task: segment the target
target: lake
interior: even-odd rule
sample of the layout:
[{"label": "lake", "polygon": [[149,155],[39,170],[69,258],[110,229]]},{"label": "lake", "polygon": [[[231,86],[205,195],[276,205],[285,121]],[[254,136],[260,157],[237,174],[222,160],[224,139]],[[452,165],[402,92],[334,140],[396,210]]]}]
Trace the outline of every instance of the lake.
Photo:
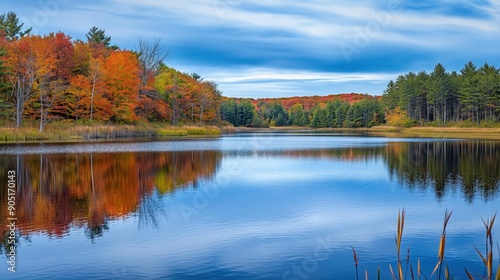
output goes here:
[{"label": "lake", "polygon": [[[365,270],[371,279],[376,279],[379,266],[383,279],[391,279],[389,264],[396,270],[397,258],[395,239],[398,213],[404,209],[406,216],[401,252],[404,271],[409,276],[408,256],[414,272],[420,260],[423,273],[429,278],[436,263],[445,210],[453,211],[447,230],[445,261],[454,279],[466,279],[464,268],[483,276],[484,267],[475,247],[482,252],[486,249],[484,220],[492,217],[499,210],[500,142],[492,141],[448,139],[387,138],[339,133],[298,133],[227,134],[219,138],[70,143],[0,144],[0,230],[3,240],[0,279],[357,279],[352,246],[359,257],[359,278],[364,279]],[[15,216],[15,273],[8,270],[10,221]],[[8,182],[13,170],[16,174],[15,212],[8,212]],[[493,242],[500,242],[500,228],[493,226]],[[498,267],[498,250],[494,249],[494,265]]]}]

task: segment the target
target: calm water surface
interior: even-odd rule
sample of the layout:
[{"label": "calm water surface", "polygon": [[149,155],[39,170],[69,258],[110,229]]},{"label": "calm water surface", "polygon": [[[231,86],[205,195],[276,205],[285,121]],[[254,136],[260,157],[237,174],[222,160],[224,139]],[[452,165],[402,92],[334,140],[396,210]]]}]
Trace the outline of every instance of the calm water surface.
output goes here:
[{"label": "calm water surface", "polygon": [[[500,170],[500,142],[450,139],[404,139],[323,134],[244,134],[211,139],[190,139],[161,141],[54,144],[16,144],[0,146],[0,233],[4,240],[1,254],[0,279],[356,279],[351,245],[358,251],[360,275],[367,269],[371,279],[376,279],[377,267],[381,269],[383,279],[390,279],[389,265],[396,266],[395,236],[398,211],[404,208],[407,212],[403,243],[404,259],[410,249],[410,261],[416,268],[417,258],[421,260],[424,273],[429,277],[436,263],[443,217],[446,210],[454,210],[447,231],[446,261],[455,279],[466,279],[464,267],[482,275],[483,267],[474,247],[485,250],[484,227],[481,220],[491,217],[499,210],[498,197]],[[9,169],[17,172],[16,216],[17,220],[16,274],[8,271],[7,185]],[[493,229],[495,242],[500,242],[500,228],[496,224]]]}]

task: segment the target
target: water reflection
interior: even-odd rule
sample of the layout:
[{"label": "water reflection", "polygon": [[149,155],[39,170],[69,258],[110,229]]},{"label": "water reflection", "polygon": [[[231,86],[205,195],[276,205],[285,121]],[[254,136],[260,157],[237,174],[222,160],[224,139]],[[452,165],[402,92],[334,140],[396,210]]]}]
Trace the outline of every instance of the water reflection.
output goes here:
[{"label": "water reflection", "polygon": [[404,186],[411,188],[418,188],[424,190],[432,186],[438,199],[442,198],[449,191],[461,191],[471,203],[477,195],[486,200],[494,196],[498,193],[500,173],[500,146],[499,142],[479,141],[454,141],[450,142],[420,142],[390,143],[386,146],[384,157],[389,169],[391,176],[395,176]]},{"label": "water reflection", "polygon": [[[7,182],[7,170],[18,170],[17,216],[20,234],[26,236],[36,232],[55,237],[65,236],[72,227],[84,228],[86,236],[93,241],[107,232],[110,220],[137,214],[140,227],[155,227],[162,212],[160,200],[162,196],[172,193],[181,188],[196,187],[200,181],[209,180],[215,175],[223,157],[243,157],[248,156],[304,158],[349,161],[383,160],[391,176],[397,178],[403,187],[424,189],[433,188],[438,199],[444,196],[446,192],[460,190],[471,203],[477,195],[486,200],[497,194],[500,175],[500,144],[496,142],[478,141],[442,141],[438,142],[392,142],[382,146],[352,148],[264,151],[190,151],[123,153],[15,155],[0,156],[0,182]],[[0,188],[1,205],[0,220],[6,221],[7,212],[5,208],[6,188]],[[7,237],[6,227],[1,227],[0,236]]]},{"label": "water reflection", "polygon": [[[154,225],[157,206],[156,197],[170,193],[178,189],[197,185],[199,180],[213,176],[221,159],[221,153],[212,151],[194,151],[190,152],[82,154],[32,155],[6,156],[0,157],[0,182],[7,182],[7,170],[18,170],[17,183],[16,211],[18,228],[22,236],[34,233],[43,233],[49,236],[60,237],[68,233],[71,227],[85,228],[86,235],[92,240],[102,235],[108,228],[108,221],[126,216],[136,211],[142,223]],[[5,207],[6,188],[0,188],[1,205]],[[7,208],[0,210],[0,220],[5,221],[7,217]],[[7,227],[1,227],[0,236],[7,236]]]}]

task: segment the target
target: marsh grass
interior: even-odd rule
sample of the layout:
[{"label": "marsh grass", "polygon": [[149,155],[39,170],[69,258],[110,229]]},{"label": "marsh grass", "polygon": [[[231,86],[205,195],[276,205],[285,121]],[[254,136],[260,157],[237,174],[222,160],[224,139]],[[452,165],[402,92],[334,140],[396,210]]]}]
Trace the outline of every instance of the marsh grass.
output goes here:
[{"label": "marsh grass", "polygon": [[388,127],[378,126],[365,131],[371,135],[375,136],[394,137],[411,137],[434,138],[457,138],[480,139],[485,139],[500,140],[500,128],[480,128],[476,127],[472,128],[462,127],[420,127],[404,128]]},{"label": "marsh grass", "polygon": [[356,275],[356,279],[359,280],[359,273],[358,269],[359,263],[359,257],[356,252],[355,248],[351,246],[353,254],[354,261],[355,265]]},{"label": "marsh grass", "polygon": [[37,128],[29,125],[21,128],[7,128],[9,127],[0,128],[0,142],[46,141],[47,140],[56,141],[101,139],[131,138],[142,137],[167,137],[190,136],[217,136],[221,134],[221,129],[215,126],[167,126],[159,124],[116,125],[92,124],[76,124],[61,122],[48,124],[43,132],[39,132]]},{"label": "marsh grass", "polygon": [[[485,272],[482,277],[476,279],[482,279],[493,280],[491,279],[500,280],[500,263],[496,273],[495,278],[493,278],[494,273],[493,262],[493,252],[494,250],[492,234],[492,228],[494,224],[496,218],[496,214],[490,219],[486,220],[482,219],[483,225],[484,223],[486,233],[485,254],[483,255],[480,250],[474,247],[479,256],[483,262],[485,268]],[[471,280],[475,279],[469,271],[465,268],[466,273]],[[500,248],[499,253],[500,255]],[[498,249],[498,243],[497,246]]]},{"label": "marsh grass", "polygon": [[[417,259],[417,264],[416,275],[410,260],[410,248],[407,252],[405,264],[406,268],[404,273],[403,263],[401,257],[401,247],[403,236],[406,214],[404,209],[398,213],[397,228],[395,239],[397,259],[397,270],[394,270],[391,264],[389,264],[389,271],[393,280],[415,279],[452,279],[451,273],[448,266],[445,262],[445,255],[447,231],[446,230],[453,211],[446,210],[445,212],[438,250],[438,259],[433,271],[428,278],[425,275],[422,271],[420,258]],[[484,253],[474,247],[484,265],[484,270],[483,274],[473,273],[464,268],[467,275],[471,280],[481,279],[484,280],[500,280],[500,263],[499,263],[495,274],[493,262],[494,258],[493,250],[495,249],[493,241],[492,230],[496,217],[496,213],[491,219],[482,220],[485,227],[486,237],[486,248]],[[352,248],[356,271],[356,279],[358,279],[358,274],[359,258],[353,246]],[[378,267],[377,275],[377,279],[382,279],[380,269]],[[500,256],[500,246],[497,244],[496,248]],[[368,280],[368,272],[365,270],[365,279]]]},{"label": "marsh grass", "polygon": [[8,142],[11,141],[18,141],[20,142],[24,141],[39,140],[48,140],[55,135],[41,133],[37,130],[33,128],[13,129],[15,128],[0,128],[0,141]]},{"label": "marsh grass", "polygon": [[187,131],[188,135],[217,135],[221,134],[221,130],[217,127],[213,126],[193,127],[189,126],[188,128],[187,126]]}]

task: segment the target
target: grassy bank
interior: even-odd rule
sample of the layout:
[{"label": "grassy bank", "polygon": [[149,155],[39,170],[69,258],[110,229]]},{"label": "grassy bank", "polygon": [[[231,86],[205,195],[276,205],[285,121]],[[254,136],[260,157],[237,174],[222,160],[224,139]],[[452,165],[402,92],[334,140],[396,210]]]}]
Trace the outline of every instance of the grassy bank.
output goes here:
[{"label": "grassy bank", "polygon": [[457,138],[480,139],[500,140],[500,128],[472,128],[450,127],[420,127],[404,128],[388,126],[377,126],[370,128],[324,128],[298,127],[294,126],[290,127],[284,127],[256,128],[238,127],[234,128],[235,133],[240,133],[291,132],[305,131],[318,132],[341,132],[364,133],[375,136],[392,137],[390,138],[403,137],[432,138]]},{"label": "grassy bank", "polygon": [[278,132],[297,132],[301,131],[322,132],[342,132],[365,133],[375,136],[392,137],[450,138],[459,138],[482,139],[500,140],[500,128],[472,128],[450,127],[423,127],[403,128],[387,126],[378,126],[370,128],[324,128],[316,129],[309,127],[300,127],[296,126],[261,128],[202,126],[173,126],[158,124],[118,125],[106,125],[100,124],[90,125],[63,123],[52,123],[47,125],[44,131],[40,133],[35,125],[31,126],[28,125],[19,129],[13,128],[0,128],[0,142],[50,141],[59,141],[126,138],[151,137],[217,136],[223,133],[255,133]]},{"label": "grassy bank", "polygon": [[471,128],[449,127],[422,127],[402,128],[382,126],[374,127],[367,130],[371,135],[385,136],[390,137],[410,137],[433,138],[456,138],[479,139],[483,139],[500,140],[500,128]]},{"label": "grassy bank", "polygon": [[216,136],[229,129],[212,126],[169,126],[157,124],[121,125],[82,125],[63,123],[52,123],[47,125],[43,132],[39,132],[37,128],[29,126],[20,128],[0,128],[0,142],[14,142],[37,141],[62,141],[79,140],[102,139],[133,138],[143,137],[194,136]]}]

